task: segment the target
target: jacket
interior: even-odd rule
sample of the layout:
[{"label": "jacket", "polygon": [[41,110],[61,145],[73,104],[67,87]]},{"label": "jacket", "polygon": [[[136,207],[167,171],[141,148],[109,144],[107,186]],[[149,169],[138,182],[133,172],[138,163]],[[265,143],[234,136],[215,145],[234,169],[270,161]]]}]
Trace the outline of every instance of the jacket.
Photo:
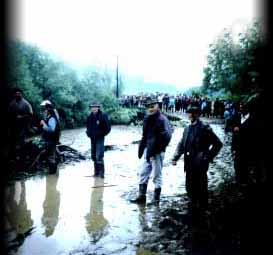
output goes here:
[{"label": "jacket", "polygon": [[111,127],[110,122],[106,113],[103,113],[99,110],[97,114],[92,113],[88,116],[87,121],[87,128],[86,133],[89,138],[94,139],[98,138],[102,138],[107,135],[108,135],[111,130]]},{"label": "jacket", "polygon": [[192,141],[188,141],[190,129],[191,125],[187,126],[184,130],[182,139],[180,141],[177,146],[176,151],[173,158],[173,161],[177,161],[181,156],[183,154],[185,154],[185,157],[191,161],[196,166],[201,164],[211,162],[221,149],[223,144],[213,131],[210,126],[205,124],[198,119],[195,127],[195,133]]},{"label": "jacket", "polygon": [[170,124],[168,120],[164,115],[159,112],[157,112],[157,113],[153,115],[145,116],[143,124],[143,131],[141,140],[139,145],[138,152],[138,157],[141,158],[146,147],[147,149],[147,153],[146,157],[148,161],[150,159],[149,158],[154,156],[159,153],[164,152],[170,141],[172,136],[172,130]]},{"label": "jacket", "polygon": [[[42,136],[45,141],[48,142],[59,143],[60,135],[61,135],[61,131],[59,122],[55,116],[50,116],[45,119],[46,126],[44,127],[43,128]],[[54,130],[50,125],[50,121],[53,120],[53,122],[55,125]]]}]

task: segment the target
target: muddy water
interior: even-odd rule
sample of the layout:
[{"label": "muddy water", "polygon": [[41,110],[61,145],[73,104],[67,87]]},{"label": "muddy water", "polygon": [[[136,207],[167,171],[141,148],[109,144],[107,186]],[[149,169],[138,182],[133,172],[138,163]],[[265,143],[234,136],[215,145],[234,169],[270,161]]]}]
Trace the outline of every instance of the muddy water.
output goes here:
[{"label": "muddy water", "polygon": [[[114,126],[111,132],[106,138],[105,145],[114,145],[111,150],[105,151],[105,179],[90,177],[93,173],[93,167],[90,157],[90,140],[86,137],[85,129],[66,130],[62,134],[61,142],[78,150],[87,156],[87,160],[67,165],[61,164],[57,175],[38,176],[13,183],[7,187],[6,196],[6,225],[9,241],[14,240],[18,247],[11,250],[10,254],[26,255],[33,254],[45,255],[113,254],[154,254],[139,248],[144,232],[157,222],[157,208],[149,205],[144,208],[127,201],[136,195],[138,190],[138,173],[143,162],[137,158],[137,142],[141,135],[141,127]],[[185,193],[184,183],[183,160],[179,161],[176,168],[169,163],[183,131],[183,128],[176,128],[171,142],[165,154],[164,167],[163,171],[162,204],[166,201],[178,199],[181,194]],[[221,173],[209,170],[209,182],[211,188],[216,187],[221,181]],[[223,127],[219,125],[211,125],[223,141]],[[152,198],[154,186],[151,180],[148,187],[148,202]],[[225,167],[223,160],[216,159],[216,165]],[[17,239],[25,233],[24,238]]]}]

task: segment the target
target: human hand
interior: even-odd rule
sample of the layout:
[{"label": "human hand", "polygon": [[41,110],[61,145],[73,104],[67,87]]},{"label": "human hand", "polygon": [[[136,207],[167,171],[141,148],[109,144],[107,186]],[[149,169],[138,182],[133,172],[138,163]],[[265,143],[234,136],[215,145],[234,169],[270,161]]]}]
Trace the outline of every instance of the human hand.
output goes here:
[{"label": "human hand", "polygon": [[40,123],[40,125],[43,125],[41,126],[45,125],[45,121],[43,120],[41,120]]}]

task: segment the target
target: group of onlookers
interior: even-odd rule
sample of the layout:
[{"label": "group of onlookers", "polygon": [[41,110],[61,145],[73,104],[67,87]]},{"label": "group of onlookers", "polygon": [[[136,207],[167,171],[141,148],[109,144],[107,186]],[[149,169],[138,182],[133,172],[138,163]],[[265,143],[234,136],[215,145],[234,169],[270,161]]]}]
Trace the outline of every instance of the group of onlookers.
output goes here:
[{"label": "group of onlookers", "polygon": [[131,108],[144,107],[146,102],[148,98],[156,98],[159,105],[160,110],[165,112],[176,113],[185,113],[189,105],[194,105],[200,108],[202,118],[203,117],[212,117],[217,118],[228,119],[232,117],[237,112],[239,108],[239,104],[235,103],[230,100],[226,100],[218,98],[212,99],[206,96],[191,96],[184,94],[171,95],[167,93],[154,93],[146,94],[142,93],[137,95],[124,95],[118,99],[121,106]]}]

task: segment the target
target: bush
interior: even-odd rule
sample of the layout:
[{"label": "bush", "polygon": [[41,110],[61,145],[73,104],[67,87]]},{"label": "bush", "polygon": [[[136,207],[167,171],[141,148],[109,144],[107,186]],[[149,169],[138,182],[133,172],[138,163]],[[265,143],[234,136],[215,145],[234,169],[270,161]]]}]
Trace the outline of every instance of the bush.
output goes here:
[{"label": "bush", "polygon": [[109,116],[111,123],[115,125],[119,124],[122,125],[127,125],[134,121],[137,117],[137,110],[135,109],[130,109],[122,108],[118,107],[120,108],[115,109],[115,111],[113,111],[109,112]]}]

